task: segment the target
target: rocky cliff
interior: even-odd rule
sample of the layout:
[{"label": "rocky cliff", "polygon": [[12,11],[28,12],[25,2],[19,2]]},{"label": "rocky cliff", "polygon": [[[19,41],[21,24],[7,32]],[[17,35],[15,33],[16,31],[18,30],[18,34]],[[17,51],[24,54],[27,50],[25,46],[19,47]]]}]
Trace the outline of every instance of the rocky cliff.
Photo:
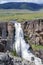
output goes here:
[{"label": "rocky cliff", "polygon": [[34,54],[42,59],[43,59],[43,19],[36,19],[38,20],[34,20],[30,21],[32,20],[28,21],[25,21],[20,24],[22,24],[22,28],[24,32],[24,37],[27,43],[29,43],[32,48],[34,52],[33,51]]},{"label": "rocky cliff", "polygon": [[[31,42],[37,45],[43,45],[43,19],[37,19],[39,20],[35,20],[22,22],[22,26],[24,33],[24,34],[26,41],[30,40],[33,41]],[[27,40],[27,39],[28,39],[29,40]]]}]

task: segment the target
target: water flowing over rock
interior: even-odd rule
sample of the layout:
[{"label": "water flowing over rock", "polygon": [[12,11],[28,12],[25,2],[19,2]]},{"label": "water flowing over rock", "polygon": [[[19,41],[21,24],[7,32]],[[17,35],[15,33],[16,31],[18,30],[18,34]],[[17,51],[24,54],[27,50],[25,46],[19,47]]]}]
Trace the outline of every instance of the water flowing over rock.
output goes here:
[{"label": "water flowing over rock", "polygon": [[21,27],[21,24],[19,23],[15,23],[15,31],[16,29],[15,36],[15,47],[17,54],[21,56],[23,58],[31,62],[34,62],[35,64],[36,65],[42,65],[41,59],[35,56],[31,53],[29,47],[30,49],[30,45],[27,44],[24,39],[23,31]]}]

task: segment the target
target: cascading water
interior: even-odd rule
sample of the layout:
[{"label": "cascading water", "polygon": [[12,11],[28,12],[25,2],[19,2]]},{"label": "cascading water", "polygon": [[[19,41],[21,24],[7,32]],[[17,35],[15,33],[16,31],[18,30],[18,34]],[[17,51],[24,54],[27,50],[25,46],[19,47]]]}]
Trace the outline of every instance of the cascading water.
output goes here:
[{"label": "cascading water", "polygon": [[[26,43],[24,39],[23,32],[22,27],[21,29],[21,24],[16,22],[15,25],[15,31],[16,29],[15,36],[15,48],[18,55],[23,56],[21,57],[31,62],[34,62],[35,64],[36,65],[42,65],[41,59],[39,58],[38,58],[31,53],[29,48],[30,48],[29,44]],[[34,58],[34,61],[32,61],[32,58]]]}]

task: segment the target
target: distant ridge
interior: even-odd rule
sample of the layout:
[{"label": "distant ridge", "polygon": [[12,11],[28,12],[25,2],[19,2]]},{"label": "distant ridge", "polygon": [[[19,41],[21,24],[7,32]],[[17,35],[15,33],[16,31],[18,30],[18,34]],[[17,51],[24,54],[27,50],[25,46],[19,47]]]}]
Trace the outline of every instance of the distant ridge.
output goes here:
[{"label": "distant ridge", "polygon": [[35,11],[39,10],[43,8],[43,4],[30,3],[26,2],[10,2],[8,3],[0,4],[0,9],[26,9],[30,10]]}]

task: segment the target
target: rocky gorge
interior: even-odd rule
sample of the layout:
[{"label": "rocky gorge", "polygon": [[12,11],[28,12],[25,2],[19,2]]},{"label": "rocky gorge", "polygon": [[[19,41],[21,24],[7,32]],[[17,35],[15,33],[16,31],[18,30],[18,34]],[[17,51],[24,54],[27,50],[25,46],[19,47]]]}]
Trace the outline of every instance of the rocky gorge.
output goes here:
[{"label": "rocky gorge", "polygon": [[[24,21],[24,22],[21,22],[21,25],[24,33],[24,38],[27,43],[29,43],[30,46],[30,48],[33,54],[42,59],[42,62],[43,62],[43,48],[37,50],[37,49],[34,49],[32,47],[33,44],[36,45],[36,47],[40,45],[43,47],[43,19],[33,20],[32,21]],[[4,22],[4,23],[2,22],[0,23],[0,52],[6,52],[7,50],[12,51],[13,50],[13,44],[15,40],[15,26],[14,23],[16,21]],[[28,65],[32,65],[32,64],[35,65],[34,63],[30,63],[30,64],[28,64],[27,60],[26,63],[24,63],[25,62],[25,60],[23,60],[24,65],[27,65],[28,64]],[[22,62],[20,60],[16,62],[17,64],[14,65],[18,65],[18,63],[17,62],[19,62],[20,61],[21,62],[20,65],[23,65],[23,64],[21,64]],[[17,57],[17,60],[19,59],[19,57]],[[14,57],[15,59],[16,57]],[[6,53],[5,54],[6,55]],[[0,55],[1,55],[1,54]],[[26,63],[27,63],[27,64]]]}]

